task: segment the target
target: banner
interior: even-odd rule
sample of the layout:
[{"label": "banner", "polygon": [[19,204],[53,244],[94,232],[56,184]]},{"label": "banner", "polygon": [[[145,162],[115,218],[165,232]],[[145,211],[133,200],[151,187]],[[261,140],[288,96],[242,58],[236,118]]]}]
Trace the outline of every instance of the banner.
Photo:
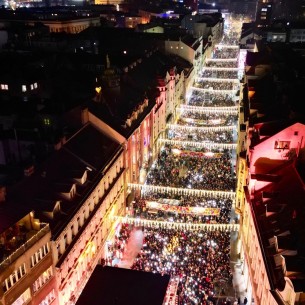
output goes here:
[{"label": "banner", "polygon": [[176,206],[168,204],[163,204],[153,201],[146,201],[146,207],[149,209],[156,210],[160,210],[168,212],[178,213],[185,214],[189,214],[203,216],[219,216],[220,212],[220,208],[212,208],[196,207],[192,207]]}]

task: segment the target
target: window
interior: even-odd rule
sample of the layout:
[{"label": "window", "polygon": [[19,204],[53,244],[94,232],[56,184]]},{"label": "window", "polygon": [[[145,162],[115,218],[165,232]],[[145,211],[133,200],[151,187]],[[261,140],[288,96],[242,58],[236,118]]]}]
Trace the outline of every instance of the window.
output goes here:
[{"label": "window", "polygon": [[274,149],[279,149],[279,150],[283,149],[281,150],[289,149],[290,147],[290,141],[275,141]]},{"label": "window", "polygon": [[31,295],[29,287],[28,289],[21,294],[12,304],[13,305],[22,305],[28,302],[31,298]]},{"label": "window", "polygon": [[49,245],[48,243],[46,244],[38,250],[35,254],[31,256],[31,267],[33,267],[46,256],[49,252]]},{"label": "window", "polygon": [[26,92],[27,90],[26,85],[22,85],[22,92]]},{"label": "window", "polygon": [[8,90],[8,85],[6,84],[1,84],[0,88],[2,89],[0,90]]},{"label": "window", "polygon": [[32,83],[30,86],[31,90],[35,89],[34,88],[34,85]]},{"label": "window", "polygon": [[12,272],[10,276],[6,278],[2,284],[2,288],[4,292],[8,291],[11,287],[15,285],[26,273],[25,263],[22,264],[22,265],[13,272]]},{"label": "window", "polygon": [[45,270],[33,284],[33,289],[34,293],[38,291],[44,284],[48,282],[48,281],[53,275],[52,266],[51,266],[46,270]]},{"label": "window", "polygon": [[54,288],[45,298],[39,305],[49,305],[55,298],[55,293]]},{"label": "window", "polygon": [[36,81],[34,84],[34,88],[37,89],[38,87],[38,85]]}]

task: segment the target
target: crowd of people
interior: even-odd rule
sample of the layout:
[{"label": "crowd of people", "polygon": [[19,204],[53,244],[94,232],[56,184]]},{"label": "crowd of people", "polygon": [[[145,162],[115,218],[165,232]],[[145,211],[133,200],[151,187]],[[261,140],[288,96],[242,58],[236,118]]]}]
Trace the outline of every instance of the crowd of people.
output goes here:
[{"label": "crowd of people", "polygon": [[195,154],[181,155],[181,153],[175,154],[170,145],[165,145],[159,154],[155,167],[152,167],[147,176],[146,183],[149,184],[184,188],[197,189],[202,189],[224,191],[230,191],[235,189],[235,178],[232,174],[232,153],[228,150],[224,150],[224,152],[220,154],[213,154],[203,155]]},{"label": "crowd of people", "polygon": [[234,59],[238,57],[239,53],[239,48],[230,48],[220,47],[216,47],[213,51],[212,57],[215,59]]},{"label": "crowd of people", "polygon": [[105,259],[104,264],[110,266],[116,266],[120,259],[122,259],[123,255],[126,245],[128,238],[129,240],[131,230],[132,228],[130,225],[126,224],[122,224],[119,233],[115,235],[114,239],[112,243],[108,243],[107,248],[106,258]]},{"label": "crowd of people", "polygon": [[238,45],[239,43],[239,39],[240,33],[237,31],[225,31],[224,35],[223,35],[221,43],[227,45]]},{"label": "crowd of people", "polygon": [[164,209],[158,209],[150,208],[148,202],[163,202],[168,199],[166,199],[164,194],[162,194],[162,197],[157,198],[157,196],[149,196],[143,194],[141,198],[136,198],[133,204],[133,216],[152,220],[171,221],[180,223],[215,224],[229,224],[231,220],[231,215],[232,199],[228,198],[220,199],[211,198],[208,200],[205,198],[192,195],[186,195],[182,196],[181,200],[175,200],[175,206],[184,207],[192,207],[217,208],[221,209],[219,215],[197,215],[189,213],[178,212],[168,211]]},{"label": "crowd of people", "polygon": [[238,61],[236,60],[227,60],[229,61],[223,60],[215,60],[211,59],[213,60],[208,60],[205,62],[205,66],[207,67],[224,68],[238,68]]},{"label": "crowd of people", "polygon": [[230,81],[223,82],[219,81],[211,81],[206,79],[204,80],[198,79],[198,80],[194,82],[193,87],[201,89],[208,89],[212,88],[214,90],[237,90],[238,88],[238,84],[234,82]]},{"label": "crowd of people", "polygon": [[215,289],[219,282],[225,279],[230,282],[232,279],[232,274],[230,268],[230,233],[217,231],[206,232],[190,231],[183,231],[161,228],[145,228],[144,233],[145,237],[143,247],[132,267],[135,270],[143,270],[154,273],[169,274],[179,282],[177,291],[178,299],[178,304],[213,304],[215,299]]},{"label": "crowd of people", "polygon": [[212,143],[210,142],[219,143],[233,143],[233,134],[232,130],[211,131],[203,130],[196,130],[188,131],[176,129],[172,129],[168,130],[168,139],[170,139],[182,141],[205,142],[207,142]]},{"label": "crowd of people", "polygon": [[[199,128],[190,129],[182,128],[168,128],[167,133],[167,139],[188,142],[184,145],[167,144],[163,146],[147,175],[145,185],[161,186],[177,188],[175,192],[171,189],[156,191],[149,187],[142,189],[133,202],[130,214],[134,217],[161,221],[193,224],[227,224],[234,223],[236,219],[231,219],[233,199],[226,193],[220,192],[216,195],[208,192],[204,196],[200,196],[191,189],[230,192],[235,189],[236,179],[232,162],[232,150],[226,149],[212,149],[190,146],[189,142],[222,143],[233,143],[233,130],[203,130]],[[216,304],[216,295],[220,293],[221,282],[231,283],[232,275],[230,267],[230,232],[223,230],[199,231],[189,226],[186,230],[169,228],[156,222],[150,228],[142,227],[144,234],[143,246],[131,269],[164,274],[170,274],[174,280],[178,282],[177,296],[179,305],[205,305]],[[238,72],[230,70],[211,70],[205,69],[201,76],[206,79],[200,80],[193,85],[198,88],[207,89],[212,88],[219,91],[207,90],[203,91],[194,89],[191,96],[188,100],[188,105],[200,107],[227,107],[236,106],[235,92],[228,94],[218,92],[222,90],[238,90],[237,85],[232,81],[223,81],[207,80],[209,78],[238,79]],[[177,121],[178,125],[208,127],[227,126],[236,125],[237,115],[213,112],[209,113],[195,109],[182,111]],[[108,252],[121,257],[132,226],[122,226],[120,237],[116,236],[114,244],[109,246]],[[238,58],[238,49],[218,47],[213,53],[213,59]],[[206,67],[229,68],[236,68],[238,64],[237,60],[209,60],[205,63]],[[222,44],[235,44],[236,33],[227,33],[223,37]],[[110,254],[108,264],[113,264],[113,258]],[[194,212],[194,208],[201,211],[201,214]],[[191,192],[181,191],[188,188]]]},{"label": "crowd of people", "polygon": [[238,71],[236,70],[214,70],[204,69],[200,76],[203,78],[209,78],[207,77],[222,79],[238,79]]},{"label": "crowd of people", "polygon": [[184,111],[177,121],[177,124],[181,125],[198,126],[231,126],[236,124],[238,118],[237,115],[228,114],[214,113],[203,113],[192,111]]},{"label": "crowd of people", "polygon": [[216,91],[208,92],[204,92],[197,90],[193,90],[192,94],[188,102],[188,105],[192,106],[211,107],[226,107],[235,106],[236,104],[234,98],[235,97],[230,94],[221,93]]}]

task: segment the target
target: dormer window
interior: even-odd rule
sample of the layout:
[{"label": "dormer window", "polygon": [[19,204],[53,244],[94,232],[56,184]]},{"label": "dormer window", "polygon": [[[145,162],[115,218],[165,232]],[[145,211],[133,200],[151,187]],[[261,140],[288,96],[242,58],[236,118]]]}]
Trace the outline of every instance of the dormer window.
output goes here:
[{"label": "dormer window", "polygon": [[282,141],[276,140],[278,141],[275,141],[274,149],[282,150],[289,149],[290,149],[290,141]]},{"label": "dormer window", "polygon": [[86,182],[87,178],[87,171],[88,170],[84,171],[84,173],[81,179],[81,184],[84,184]]}]

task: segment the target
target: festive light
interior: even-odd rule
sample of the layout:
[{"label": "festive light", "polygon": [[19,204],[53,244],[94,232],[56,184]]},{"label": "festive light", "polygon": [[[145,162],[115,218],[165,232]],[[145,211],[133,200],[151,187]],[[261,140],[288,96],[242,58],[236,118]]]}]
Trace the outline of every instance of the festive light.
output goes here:
[{"label": "festive light", "polygon": [[201,131],[212,132],[223,131],[227,131],[236,129],[236,127],[235,125],[227,126],[223,126],[205,127],[201,127],[184,125],[174,124],[168,124],[165,126],[169,129],[173,129],[177,130],[178,129],[184,131]]},{"label": "festive light", "polygon": [[239,49],[239,46],[237,45],[228,45],[220,44],[216,44],[215,47],[217,48],[221,48],[226,49],[224,48],[233,49]]},{"label": "festive light", "polygon": [[208,59],[207,57],[206,61],[207,63],[214,62],[237,62],[238,58],[221,59],[217,58],[216,60],[216,58]]},{"label": "festive light", "polygon": [[193,106],[183,104],[182,106],[176,109],[179,111],[195,112],[202,113],[208,113],[227,114],[238,114],[238,106],[220,107],[211,107]]},{"label": "festive light", "polygon": [[239,71],[239,68],[233,68],[217,67],[207,67],[205,66],[202,70],[203,73],[205,70],[210,71]]},{"label": "festive light", "polygon": [[[156,220],[152,220],[139,218],[129,217],[118,216],[114,216],[115,219],[120,221],[121,223],[135,225],[135,226],[154,227],[164,228],[169,229],[173,229],[178,230],[176,229],[192,231],[198,230],[205,231],[225,231],[230,232],[235,231],[239,231],[239,224],[199,224],[175,222],[162,221]],[[173,245],[171,243],[170,250]],[[177,244],[174,245],[177,246]]]},{"label": "festive light", "polygon": [[235,199],[235,192],[210,190],[196,189],[179,188],[163,186],[160,186],[144,184],[128,183],[128,187],[134,190],[148,191],[151,192],[151,191],[161,193],[161,192],[166,193],[170,193],[186,195],[190,195],[202,197],[216,198],[223,197],[221,198],[226,198]]},{"label": "festive light", "polygon": [[234,84],[239,84],[240,81],[236,78],[237,79],[227,78],[213,78],[201,77],[197,77],[196,80],[196,82],[201,81],[205,81],[203,82],[208,83],[210,81],[222,83],[227,82],[236,83]]},{"label": "festive light", "polygon": [[201,148],[206,148],[211,150],[214,149],[227,149],[232,150],[237,148],[237,144],[224,143],[208,142],[188,141],[175,140],[167,139],[158,139],[159,142],[174,145],[178,145],[178,146],[182,145],[196,147]]},{"label": "festive light", "polygon": [[218,93],[222,93],[229,94],[233,92],[237,92],[237,89],[226,90],[222,90],[214,89],[211,87],[207,89],[191,86],[191,89],[194,90],[206,92],[213,92],[213,91]]}]

